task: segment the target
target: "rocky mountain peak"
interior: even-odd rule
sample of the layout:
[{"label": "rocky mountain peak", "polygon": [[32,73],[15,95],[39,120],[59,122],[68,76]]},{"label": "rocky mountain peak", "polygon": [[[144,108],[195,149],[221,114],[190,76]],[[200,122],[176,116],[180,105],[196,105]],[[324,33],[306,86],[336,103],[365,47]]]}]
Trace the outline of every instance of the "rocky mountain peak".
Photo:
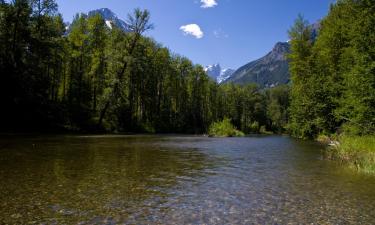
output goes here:
[{"label": "rocky mountain peak", "polygon": [[[83,13],[79,14],[79,16],[87,17],[91,17],[96,15],[98,14],[104,19],[106,24],[109,29],[112,29],[114,25],[115,26],[125,32],[129,32],[129,28],[128,24],[117,16],[114,12],[107,8],[100,8],[102,9],[98,9],[90,11],[87,14]],[[69,23],[67,24],[66,25],[66,30],[67,30],[66,34],[69,34],[71,29],[71,25],[73,25]]]},{"label": "rocky mountain peak", "polygon": [[271,60],[269,61],[281,61],[286,59],[286,54],[290,52],[290,44],[287,42],[278,42],[276,44],[272,50],[266,57],[267,57],[268,55],[269,59],[265,61]]},{"label": "rocky mountain peak", "polygon": [[118,18],[115,13],[110,10],[111,9],[105,8],[100,8],[102,9],[93,10],[88,13],[88,16],[93,16],[97,14],[99,14],[105,19],[118,19]]},{"label": "rocky mountain peak", "polygon": [[290,44],[287,42],[278,42],[268,54],[261,58],[257,60],[251,62],[247,64],[235,71],[231,77],[224,82],[231,82],[239,84],[251,83],[255,83],[262,87],[270,87],[275,86],[280,84],[284,84],[289,82],[289,73],[288,64],[286,56],[290,51]]},{"label": "rocky mountain peak", "polygon": [[277,42],[272,51],[276,53],[284,53],[289,51],[289,47],[290,47],[288,43],[286,42]]},{"label": "rocky mountain peak", "polygon": [[233,73],[235,71],[231,69],[222,69],[221,65],[218,63],[216,64],[210,65],[205,67],[204,69],[207,74],[214,80],[218,82],[216,83],[221,83],[228,79]]}]

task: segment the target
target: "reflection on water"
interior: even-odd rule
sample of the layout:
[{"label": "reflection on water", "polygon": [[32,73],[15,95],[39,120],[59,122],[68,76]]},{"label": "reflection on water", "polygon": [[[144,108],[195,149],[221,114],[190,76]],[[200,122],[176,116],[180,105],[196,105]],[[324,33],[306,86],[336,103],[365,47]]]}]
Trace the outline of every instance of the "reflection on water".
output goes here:
[{"label": "reflection on water", "polygon": [[350,171],[332,162],[321,160],[320,146],[311,142],[303,142],[279,136],[223,139],[213,139],[202,137],[148,136],[61,136],[57,137],[5,137],[0,140],[0,224],[124,224],[148,224],[152,223],[171,224],[193,223],[222,224],[282,224],[289,223],[342,224],[371,224],[375,222],[375,178]]}]

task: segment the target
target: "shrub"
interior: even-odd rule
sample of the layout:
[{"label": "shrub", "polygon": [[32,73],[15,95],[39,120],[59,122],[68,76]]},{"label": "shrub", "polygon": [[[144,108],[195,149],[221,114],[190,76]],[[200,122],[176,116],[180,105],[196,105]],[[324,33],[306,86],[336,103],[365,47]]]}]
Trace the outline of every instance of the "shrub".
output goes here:
[{"label": "shrub", "polygon": [[209,136],[214,137],[239,137],[244,136],[244,133],[236,129],[228,118],[225,118],[224,120],[220,122],[216,122],[211,125],[209,129]]},{"label": "shrub", "polygon": [[259,133],[259,128],[260,130],[259,123],[256,121],[252,123],[250,127],[251,131],[255,133]]}]

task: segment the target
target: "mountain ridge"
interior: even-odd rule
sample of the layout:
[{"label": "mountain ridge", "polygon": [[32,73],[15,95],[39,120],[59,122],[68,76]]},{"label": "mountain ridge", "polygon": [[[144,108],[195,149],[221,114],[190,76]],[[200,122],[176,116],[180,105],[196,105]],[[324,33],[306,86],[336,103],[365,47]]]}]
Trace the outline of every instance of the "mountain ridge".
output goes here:
[{"label": "mountain ridge", "polygon": [[[224,83],[231,83],[240,84],[255,83],[262,88],[272,87],[284,84],[288,84],[290,82],[289,63],[286,55],[290,53],[290,47],[291,47],[289,42],[277,42],[271,51],[264,56],[256,60],[250,62],[241,67],[234,72],[229,78],[224,81]],[[319,33],[320,25],[320,21],[318,21],[310,25],[311,33],[311,39],[315,41]]]},{"label": "mountain ridge", "polygon": [[235,71],[235,70],[229,68],[223,69],[222,69],[220,64],[218,63],[216,64],[214,64],[204,67],[204,71],[206,72],[208,76],[215,80],[216,82],[220,84],[221,83],[228,79]]},{"label": "mountain ridge", "polygon": [[[129,32],[130,30],[129,26],[125,21],[121,19],[111,10],[107,8],[102,8],[98,9],[92,10],[87,13],[80,13],[77,15],[85,17],[90,17],[94,16],[98,14],[102,17],[105,22],[107,27],[110,29],[112,29],[114,25],[115,26],[125,32]],[[68,33],[70,33],[72,24],[68,23],[66,27],[67,34]]]},{"label": "mountain ridge", "polygon": [[278,42],[270,52],[264,56],[256,60],[250,62],[241,67],[234,72],[233,75],[226,80],[225,83],[233,83],[238,84],[255,83],[262,87],[271,87],[279,85],[288,83],[290,79],[289,72],[289,67],[286,55],[290,52],[290,46],[288,42]]},{"label": "mountain ridge", "polygon": [[93,10],[89,11],[87,15],[90,17],[95,15],[97,14],[101,15],[106,22],[107,26],[110,28],[112,28],[112,24],[124,31],[127,32],[129,31],[129,26],[125,21],[121,19],[111,10],[107,8],[99,8],[101,9]]}]

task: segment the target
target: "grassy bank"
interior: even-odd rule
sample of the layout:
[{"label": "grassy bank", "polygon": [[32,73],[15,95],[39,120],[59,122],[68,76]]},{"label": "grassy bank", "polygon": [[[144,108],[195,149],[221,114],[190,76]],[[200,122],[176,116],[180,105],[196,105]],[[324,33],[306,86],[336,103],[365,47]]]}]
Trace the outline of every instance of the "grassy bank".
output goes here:
[{"label": "grassy bank", "polygon": [[331,142],[328,152],[328,157],[335,160],[339,160],[342,162],[346,163],[352,167],[364,172],[369,173],[375,173],[375,135],[363,136],[346,136],[344,135],[337,138],[337,142]]},{"label": "grassy bank", "polygon": [[227,119],[227,118],[220,122],[216,122],[211,125],[209,129],[209,136],[212,137],[240,137],[245,136],[244,133],[236,129],[233,125],[230,120],[230,119]]}]

